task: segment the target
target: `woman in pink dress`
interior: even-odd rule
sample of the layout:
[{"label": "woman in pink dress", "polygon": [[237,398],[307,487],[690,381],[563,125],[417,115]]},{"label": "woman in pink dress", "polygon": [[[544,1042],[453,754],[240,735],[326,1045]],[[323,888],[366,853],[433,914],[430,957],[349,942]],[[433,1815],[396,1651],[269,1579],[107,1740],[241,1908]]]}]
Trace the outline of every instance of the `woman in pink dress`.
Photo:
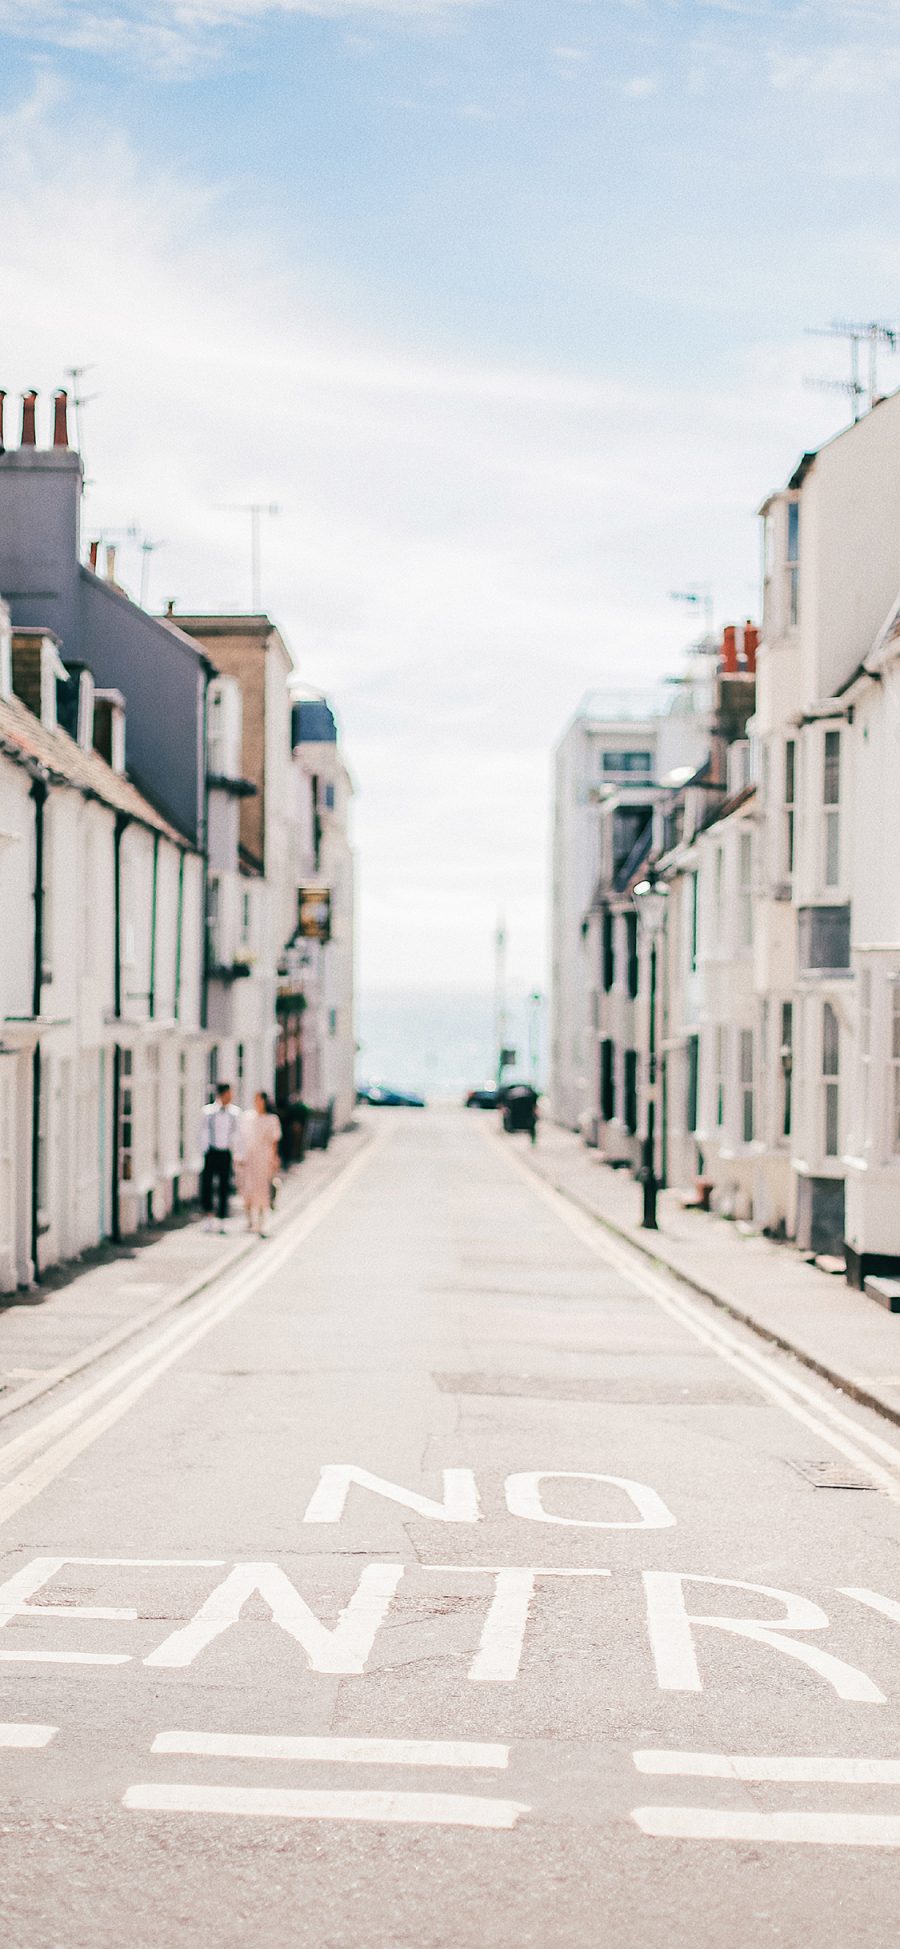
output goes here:
[{"label": "woman in pink dress", "polygon": [[263,1233],[265,1216],[271,1206],[273,1181],[279,1169],[280,1120],[273,1112],[267,1094],[261,1090],[255,1097],[255,1108],[244,1118],[244,1153],[241,1170],[241,1190],[247,1215],[248,1229]]}]

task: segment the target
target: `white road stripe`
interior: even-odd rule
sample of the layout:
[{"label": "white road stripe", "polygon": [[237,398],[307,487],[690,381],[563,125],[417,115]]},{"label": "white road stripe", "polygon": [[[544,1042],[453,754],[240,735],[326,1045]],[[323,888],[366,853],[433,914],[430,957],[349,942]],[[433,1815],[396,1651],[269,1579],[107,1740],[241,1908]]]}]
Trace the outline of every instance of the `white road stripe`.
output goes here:
[{"label": "white road stripe", "polygon": [[850,1813],[779,1812],[763,1813],[674,1806],[649,1806],[635,1809],[631,1817],[644,1834],[655,1838],[833,1846],[900,1848],[900,1816]]},{"label": "white road stripe", "polygon": [[430,1767],[506,1769],[509,1759],[509,1746],[482,1742],[363,1737],[293,1736],[194,1732],[174,1730],[158,1733],[151,1746],[152,1753],[312,1762],[419,1766]]},{"label": "white road stripe", "polygon": [[317,1820],[332,1820],[509,1829],[530,1807],[517,1801],[451,1794],[269,1788],[245,1788],[164,1784],[156,1785],[136,1784],[127,1790],[122,1803],[129,1810]]},{"label": "white road stripe", "polygon": [[618,1269],[665,1312],[759,1389],[766,1397],[869,1475],[870,1479],[893,1500],[900,1503],[900,1448],[846,1412],[790,1371],[786,1363],[761,1353],[711,1313],[711,1302],[695,1301],[677,1289],[678,1274],[661,1275],[644,1264],[637,1249],[615,1240],[606,1230],[505,1148],[494,1134],[484,1131],[487,1141],[495,1145],[535,1192],[595,1256]]},{"label": "white road stripe", "polygon": [[[386,1138],[378,1137],[356,1156],[339,1178],[318,1195],[256,1263],[240,1269],[217,1294],[189,1310],[148,1338],[144,1345],[66,1403],[0,1448],[0,1476],[10,1473],[29,1453],[38,1455],[0,1491],[0,1524],[5,1523],[53,1482],[86,1449],[121,1418],[149,1387],[210,1331],[238,1309],[288,1261],[296,1249],[327,1215],[382,1146]],[[90,1413],[93,1404],[109,1395],[113,1397]]]},{"label": "white road stripe", "polygon": [[900,1760],[858,1757],[802,1756],[757,1756],[659,1750],[646,1750],[633,1753],[635,1768],[644,1775],[679,1777],[717,1778],[754,1782],[829,1783],[851,1785],[900,1785]]},{"label": "white road stripe", "polygon": [[8,1723],[0,1723],[0,1748],[12,1748],[21,1749],[46,1747],[56,1735],[59,1729],[53,1726],[36,1723]]}]

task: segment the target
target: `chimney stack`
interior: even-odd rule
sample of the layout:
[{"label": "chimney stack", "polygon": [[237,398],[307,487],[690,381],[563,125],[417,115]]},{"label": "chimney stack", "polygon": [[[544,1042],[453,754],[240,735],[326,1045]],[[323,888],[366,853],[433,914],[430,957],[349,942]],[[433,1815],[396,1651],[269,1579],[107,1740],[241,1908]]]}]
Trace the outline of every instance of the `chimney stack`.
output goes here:
[{"label": "chimney stack", "polygon": [[720,667],[723,674],[736,674],[738,670],[738,662],[736,636],[736,627],[732,625],[724,628],[721,652]]},{"label": "chimney stack", "polygon": [[4,420],[4,407],[6,395],[4,391],[0,390],[0,454],[1,456],[5,451],[3,420]]},{"label": "chimney stack", "polygon": [[36,391],[32,390],[22,396],[22,420],[21,447],[34,447],[36,443],[36,409],[37,395]]},{"label": "chimney stack", "polygon": [[69,442],[68,438],[67,415],[68,396],[65,389],[58,389],[54,396],[54,424],[53,445],[57,448],[68,448]]}]

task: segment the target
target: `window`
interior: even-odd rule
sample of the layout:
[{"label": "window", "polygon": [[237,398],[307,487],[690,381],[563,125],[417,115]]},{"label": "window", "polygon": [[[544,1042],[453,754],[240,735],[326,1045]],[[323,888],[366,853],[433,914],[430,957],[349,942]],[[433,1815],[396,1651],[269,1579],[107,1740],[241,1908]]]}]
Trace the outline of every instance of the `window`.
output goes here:
[{"label": "window", "polygon": [[753,926],[752,895],[752,835],[749,830],[739,833],[739,913],[740,945],[743,949],[752,946]]},{"label": "window", "polygon": [[726,1030],[724,1025],[718,1024],[715,1029],[715,1126],[721,1130],[725,1120],[725,1075],[726,1053]]},{"label": "window", "polygon": [[179,1162],[184,1162],[186,1154],[187,1120],[187,1055],[183,1049],[179,1054],[178,1089],[178,1154]]},{"label": "window", "polygon": [[624,1053],[624,1067],[623,1072],[624,1120],[628,1133],[634,1135],[637,1131],[637,1052],[628,1048]]},{"label": "window", "polygon": [[[864,1149],[868,1140],[869,1119],[871,1052],[871,970],[863,967],[859,976],[859,1058],[858,1143]],[[897,1041],[898,1025],[895,1019],[892,1025],[892,1043]],[[893,1118],[896,1123],[896,1111]]]},{"label": "window", "polygon": [[900,977],[895,976],[891,984],[891,1058],[892,1080],[891,1103],[891,1152],[893,1156],[900,1156]]},{"label": "window", "polygon": [[328,1032],[330,1037],[334,1038],[337,1034],[338,1020],[338,1012],[336,1008],[330,1008],[328,1012]]},{"label": "window", "polygon": [[790,1002],[783,1002],[781,1008],[781,1042],[780,1053],[782,1077],[782,1109],[781,1122],[782,1134],[785,1138],[791,1135],[792,1119],[793,1006]]},{"label": "window", "polygon": [[714,922],[715,938],[717,942],[721,941],[723,926],[724,892],[724,850],[721,845],[716,848],[714,866]]},{"label": "window", "polygon": [[219,1051],[217,1045],[213,1045],[209,1048],[207,1067],[208,1101],[214,1097],[217,1086],[219,1074]]},{"label": "window", "polygon": [[638,943],[638,917],[636,913],[626,913],[625,919],[627,954],[627,986],[629,997],[633,999],[637,997],[639,974]]},{"label": "window", "polygon": [[690,969],[692,973],[696,972],[698,959],[699,875],[695,871],[691,877],[690,908]]},{"label": "window", "polygon": [[612,1039],[607,1037],[603,1039],[600,1045],[600,1117],[607,1123],[615,1117],[614,1044]]},{"label": "window", "polygon": [[686,1126],[689,1133],[696,1132],[698,1119],[699,1039],[699,1035],[693,1034],[687,1039],[687,1083]]},{"label": "window", "polygon": [[236,1049],[236,1073],[238,1085],[243,1084],[245,1073],[245,1052],[243,1042],[238,1042]]},{"label": "window", "polygon": [[611,911],[607,910],[603,912],[602,933],[603,981],[604,991],[608,993],[613,989],[615,974],[614,917]]},{"label": "window", "polygon": [[241,895],[240,920],[240,935],[242,947],[248,947],[251,941],[252,933],[252,903],[250,891],[244,890]]},{"label": "window", "polygon": [[325,787],[324,799],[325,807],[330,810],[333,810],[335,806],[335,787],[333,783],[327,783]]},{"label": "window", "polygon": [[206,960],[207,968],[214,968],[220,964],[219,920],[220,910],[220,887],[218,878],[211,875],[207,881],[206,902]]},{"label": "window", "polygon": [[752,1029],[742,1029],[740,1033],[740,1069],[742,1142],[747,1143],[753,1142],[754,1132],[754,1038]]},{"label": "window", "polygon": [[840,875],[840,815],[839,811],[840,789],[840,731],[825,731],[824,743],[823,801],[824,813],[824,885],[832,888],[838,884]]},{"label": "window", "polygon": [[824,1124],[824,1156],[835,1157],[839,1154],[839,1078],[840,1044],[838,1017],[833,1006],[826,1002],[823,1006],[822,1029],[822,1060]]},{"label": "window", "polygon": [[650,775],[652,770],[652,753],[647,750],[633,750],[611,751],[607,750],[602,753],[601,768],[604,774],[634,774],[646,777]]},{"label": "window", "polygon": [[122,1048],[120,1052],[119,1121],[119,1180],[123,1183],[132,1182],[134,1175],[134,1096],[133,1051],[129,1048]]},{"label": "window", "polygon": [[799,560],[800,508],[798,500],[788,504],[786,561],[788,570],[789,619],[792,626],[797,624],[799,617]]},{"label": "window", "polygon": [[795,844],[796,745],[795,740],[790,739],[785,742],[784,757],[784,801],[785,823],[785,870],[788,877],[792,875],[794,868]]}]

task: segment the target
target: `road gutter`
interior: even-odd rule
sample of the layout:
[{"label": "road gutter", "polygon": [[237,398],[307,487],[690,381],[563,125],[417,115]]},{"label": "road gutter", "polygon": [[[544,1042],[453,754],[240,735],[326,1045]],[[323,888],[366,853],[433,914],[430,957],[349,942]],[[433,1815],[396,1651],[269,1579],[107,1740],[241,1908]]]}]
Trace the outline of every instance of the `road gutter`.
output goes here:
[{"label": "road gutter", "polygon": [[819,1359],[800,1344],[761,1322],[737,1304],[726,1293],[673,1265],[631,1229],[597,1212],[592,1205],[553,1173],[542,1170],[529,1156],[518,1154],[519,1160],[536,1179],[548,1185],[600,1228],[638,1253],[658,1271],[706,1300],[767,1343],[796,1359],[799,1363],[858,1404],[871,1410],[900,1427],[900,1407],[887,1401],[860,1382],[843,1374]]},{"label": "road gutter", "polygon": [[[203,1292],[244,1260],[258,1253],[260,1241],[254,1234],[244,1233],[234,1247],[174,1290],[163,1300],[148,1308],[124,1325],[113,1329],[99,1340],[90,1344],[70,1360],[43,1373],[0,1402],[0,1422],[24,1409],[98,1362],[168,1314],[175,1312]],[[373,1132],[365,1126],[356,1126],[361,1133],[360,1140],[347,1157],[340,1159],[333,1171],[327,1173],[310,1196],[315,1197],[336,1181],[373,1139]],[[268,1231],[266,1239],[276,1239],[301,1210],[302,1184],[299,1197],[287,1199]]]}]

